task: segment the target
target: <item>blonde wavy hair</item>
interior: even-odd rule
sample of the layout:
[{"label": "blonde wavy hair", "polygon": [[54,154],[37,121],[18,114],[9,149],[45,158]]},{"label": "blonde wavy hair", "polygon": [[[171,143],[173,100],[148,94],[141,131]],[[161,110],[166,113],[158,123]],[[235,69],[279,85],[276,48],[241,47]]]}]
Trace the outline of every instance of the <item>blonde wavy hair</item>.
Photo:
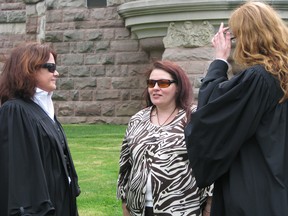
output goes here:
[{"label": "blonde wavy hair", "polygon": [[250,66],[258,64],[263,65],[267,71],[276,77],[280,82],[281,89],[283,90],[284,94],[279,103],[284,102],[288,97],[288,29],[285,23],[272,7],[264,3],[250,1],[252,2],[245,3],[233,12],[229,20],[229,27],[234,36],[237,40],[233,56],[235,61],[239,64]]}]

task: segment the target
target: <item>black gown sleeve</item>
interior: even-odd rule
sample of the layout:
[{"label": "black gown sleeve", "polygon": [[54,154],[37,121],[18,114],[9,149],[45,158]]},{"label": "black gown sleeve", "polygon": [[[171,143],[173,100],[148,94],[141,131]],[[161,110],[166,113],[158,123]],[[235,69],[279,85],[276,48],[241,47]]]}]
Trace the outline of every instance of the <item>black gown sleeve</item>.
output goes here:
[{"label": "black gown sleeve", "polygon": [[48,190],[37,140],[37,125],[29,117],[28,113],[19,106],[15,104],[10,104],[6,107],[5,104],[0,109],[0,171],[1,175],[0,180],[0,189],[1,193],[0,200],[0,215],[23,215],[27,216],[32,215],[42,216],[47,215],[54,215],[55,210],[50,200]]},{"label": "black gown sleeve", "polygon": [[203,187],[211,185],[217,179],[228,171],[242,144],[250,138],[254,134],[263,114],[267,111],[268,104],[272,103],[267,80],[272,78],[267,78],[268,74],[261,66],[255,66],[244,71],[239,75],[228,80],[226,73],[228,68],[226,63],[220,60],[215,60],[210,66],[201,86],[199,93],[198,110],[191,114],[191,119],[185,129],[186,142],[188,154],[196,180],[198,186]]}]

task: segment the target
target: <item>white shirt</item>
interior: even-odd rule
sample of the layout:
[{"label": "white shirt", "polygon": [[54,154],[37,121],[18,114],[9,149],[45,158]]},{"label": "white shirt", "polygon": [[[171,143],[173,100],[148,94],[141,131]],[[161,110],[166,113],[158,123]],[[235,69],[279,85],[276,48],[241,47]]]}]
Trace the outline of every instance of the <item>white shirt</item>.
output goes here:
[{"label": "white shirt", "polygon": [[151,171],[150,173],[149,171],[148,176],[146,187],[145,202],[145,206],[149,207],[153,207],[153,202],[152,191],[151,176]]},{"label": "white shirt", "polygon": [[32,99],[32,100],[42,108],[53,121],[54,121],[54,106],[52,100],[52,98],[53,92],[47,92],[39,88],[36,88],[36,90],[35,94]]},{"label": "white shirt", "polygon": [[[31,99],[42,108],[53,121],[54,121],[54,107],[52,99],[53,92],[47,92],[39,88],[36,88],[36,91],[34,97]],[[71,179],[68,175],[69,185],[71,181]]]}]

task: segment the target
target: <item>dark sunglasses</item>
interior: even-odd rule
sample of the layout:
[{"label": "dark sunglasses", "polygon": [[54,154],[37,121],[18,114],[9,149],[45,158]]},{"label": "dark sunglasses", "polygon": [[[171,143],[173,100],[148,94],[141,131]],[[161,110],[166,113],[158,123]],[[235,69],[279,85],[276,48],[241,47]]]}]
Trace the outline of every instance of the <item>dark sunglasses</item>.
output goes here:
[{"label": "dark sunglasses", "polygon": [[48,70],[49,72],[54,73],[56,70],[56,64],[52,63],[46,63],[40,66],[43,68],[49,69]]},{"label": "dark sunglasses", "polygon": [[178,83],[174,80],[170,80],[166,79],[155,80],[149,79],[148,78],[147,83],[148,88],[153,88],[156,84],[157,82],[157,85],[161,88],[165,88],[169,87],[172,83]]}]

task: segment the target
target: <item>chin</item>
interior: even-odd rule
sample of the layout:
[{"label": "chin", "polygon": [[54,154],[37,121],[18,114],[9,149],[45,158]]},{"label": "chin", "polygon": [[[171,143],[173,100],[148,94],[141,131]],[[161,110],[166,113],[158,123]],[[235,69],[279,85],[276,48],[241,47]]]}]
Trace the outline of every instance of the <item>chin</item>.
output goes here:
[{"label": "chin", "polygon": [[54,91],[55,89],[56,91],[56,87],[54,88],[50,88],[46,90],[48,93],[49,91],[49,93]]}]

